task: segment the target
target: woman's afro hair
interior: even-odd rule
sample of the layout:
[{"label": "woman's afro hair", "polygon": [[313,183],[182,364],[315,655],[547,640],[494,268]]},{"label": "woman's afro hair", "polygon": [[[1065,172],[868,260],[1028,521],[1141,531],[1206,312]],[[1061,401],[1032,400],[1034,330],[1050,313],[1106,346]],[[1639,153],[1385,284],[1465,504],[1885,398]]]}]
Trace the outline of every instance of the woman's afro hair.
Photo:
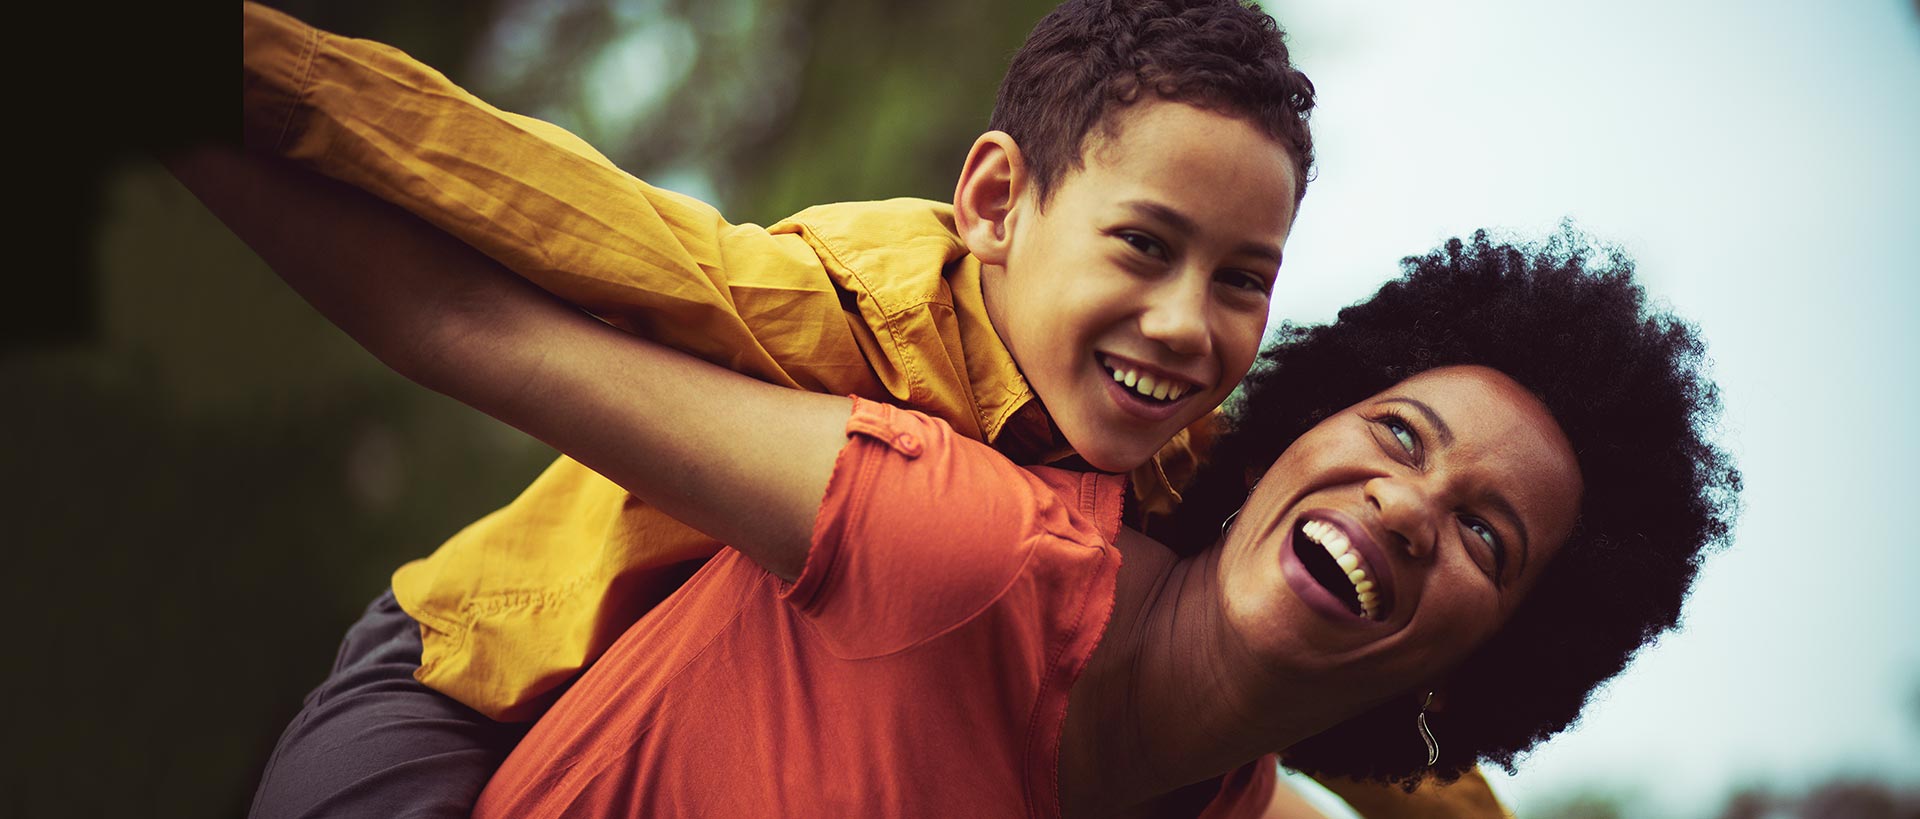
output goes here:
[{"label": "woman's afro hair", "polygon": [[[1535,245],[1496,243],[1483,231],[1402,262],[1403,274],[1326,326],[1283,325],[1267,346],[1230,412],[1211,459],[1186,490],[1187,501],[1155,533],[1183,552],[1204,549],[1245,495],[1246,476],[1263,472],[1299,435],[1326,418],[1421,371],[1455,365],[1481,365],[1501,371],[1542,399],[1574,447],[1585,486],[1575,530],[1506,625],[1445,677],[1444,709],[1428,715],[1442,752],[1431,773],[1449,780],[1482,760],[1512,769],[1516,756],[1572,724],[1596,686],[1623,670],[1636,651],[1676,624],[1704,553],[1727,542],[1742,480],[1727,454],[1709,440],[1720,409],[1716,386],[1704,376],[1704,347],[1693,326],[1648,306],[1627,257],[1595,248],[1570,227]],[[1286,750],[1289,766],[1315,773],[1412,784],[1430,772],[1414,722],[1425,692],[1408,692]]]}]

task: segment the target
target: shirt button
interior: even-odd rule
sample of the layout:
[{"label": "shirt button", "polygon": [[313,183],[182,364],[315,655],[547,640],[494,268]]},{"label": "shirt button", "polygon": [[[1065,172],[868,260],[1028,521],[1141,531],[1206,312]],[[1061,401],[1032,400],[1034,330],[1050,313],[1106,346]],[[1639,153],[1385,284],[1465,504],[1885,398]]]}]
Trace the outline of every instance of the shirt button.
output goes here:
[{"label": "shirt button", "polygon": [[895,436],[893,443],[896,450],[902,454],[910,458],[916,457],[922,453],[922,446],[918,437],[909,432],[901,432]]}]

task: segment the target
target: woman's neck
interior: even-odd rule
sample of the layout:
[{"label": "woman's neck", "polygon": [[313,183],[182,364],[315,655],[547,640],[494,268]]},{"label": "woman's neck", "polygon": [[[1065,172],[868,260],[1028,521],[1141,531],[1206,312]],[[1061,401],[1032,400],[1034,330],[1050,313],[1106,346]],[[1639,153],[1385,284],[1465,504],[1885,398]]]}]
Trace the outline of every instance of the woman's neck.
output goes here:
[{"label": "woman's neck", "polygon": [[[1140,534],[1124,530],[1115,544],[1123,556],[1112,616],[1101,642],[1071,691],[1059,762],[1062,809],[1068,817],[1125,814],[1179,788],[1216,777],[1329,726],[1328,692],[1314,691],[1307,681],[1287,678],[1261,666],[1225,624],[1218,573],[1218,549],[1184,560]],[[1286,703],[1314,703],[1316,707],[1279,707]]]}]

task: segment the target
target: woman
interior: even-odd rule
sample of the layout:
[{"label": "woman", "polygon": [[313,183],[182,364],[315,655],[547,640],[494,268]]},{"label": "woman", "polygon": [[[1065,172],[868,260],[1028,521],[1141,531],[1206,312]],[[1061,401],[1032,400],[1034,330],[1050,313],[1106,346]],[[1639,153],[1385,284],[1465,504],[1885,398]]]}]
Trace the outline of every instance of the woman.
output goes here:
[{"label": "woman", "polygon": [[[678,511],[741,547],[688,584],[689,599],[636,627],[528,736],[483,795],[478,815],[864,810],[892,815],[1034,813],[1096,816],[1173,807],[1158,799],[1286,747],[1290,764],[1337,775],[1412,778],[1430,764],[1454,774],[1481,758],[1503,762],[1569,722],[1588,692],[1652,632],[1671,625],[1703,544],[1725,536],[1725,460],[1696,434],[1713,392],[1694,375],[1700,346],[1684,326],[1648,317],[1621,261],[1596,274],[1568,244],[1529,256],[1480,236],[1409,263],[1407,275],[1327,328],[1292,331],[1257,377],[1198,495],[1221,502],[1196,506],[1180,531],[1208,544],[1183,556],[1118,526],[1118,479],[1016,469],[984,452],[976,459],[935,426],[833,400],[768,389],[718,372],[697,374],[638,414],[730,412],[699,450],[739,447],[742,461],[692,496],[768,492],[750,529],[729,529],[729,502]],[[891,633],[885,624],[942,607],[868,598],[899,585],[916,595],[952,595],[971,618]],[[1031,544],[1002,552],[1025,571],[1009,581],[989,568],[978,581],[995,594],[969,595],[962,559],[993,553],[991,543]],[[776,439],[793,455],[793,471],[773,478],[750,455]],[[674,456],[635,440],[629,463]],[[726,628],[701,630],[729,606],[740,613]],[[664,673],[633,658],[674,654]],[[687,706],[719,698],[725,711],[688,713]],[[1249,796],[1233,781],[1214,808]],[[982,712],[977,690],[1011,702]],[[618,412],[604,420],[622,429],[643,423]],[[1044,628],[1019,619],[1037,609]],[[1223,534],[1214,523],[1239,508]]]},{"label": "woman", "polygon": [[[529,736],[481,800],[480,815],[564,813],[1092,815],[1185,809],[1178,801],[1275,748],[1290,747],[1288,762],[1329,773],[1381,778],[1457,772],[1479,757],[1502,761],[1566,725],[1588,693],[1646,639],[1672,623],[1703,546],[1723,538],[1733,474],[1700,435],[1714,397],[1694,372],[1700,348],[1686,327],[1646,315],[1622,262],[1595,275],[1569,247],[1530,257],[1479,238],[1410,264],[1408,277],[1322,331],[1296,331],[1239,409],[1240,422],[1174,528],[1185,555],[1119,528],[1119,478],[1016,468],[913,415],[765,386],[624,336],[505,277],[441,270],[443,259],[398,260],[378,276],[276,265],[317,306],[401,372],[536,434],[739,551],[705,568],[684,593],[634,628]],[[458,288],[454,309],[426,317],[381,292]],[[1255,802],[1238,776],[1215,807]],[[652,656],[652,676],[626,676],[624,656]],[[1218,541],[1199,541],[1239,507]]]},{"label": "woman", "polygon": [[[1620,672],[1638,649],[1675,624],[1704,553],[1727,542],[1741,480],[1728,455],[1707,440],[1720,408],[1716,386],[1704,376],[1705,347],[1694,330],[1671,315],[1647,309],[1630,260],[1616,252],[1593,248],[1565,229],[1540,247],[1492,243],[1484,233],[1402,262],[1403,276],[1323,327],[1286,328],[1250,377],[1235,416],[1246,420],[1217,444],[1209,471],[1190,484],[1179,518],[1159,533],[1190,551],[1229,513],[1235,475],[1270,461],[1313,421],[1330,415],[1347,400],[1431,367],[1472,362],[1502,370],[1547,402],[1577,451],[1585,486],[1579,524],[1540,583],[1503,629],[1449,675],[1446,709],[1429,720],[1448,736],[1436,768],[1458,772],[1477,758],[1511,768],[1518,754],[1572,724],[1594,686]],[[1385,742],[1418,714],[1419,701],[1403,696],[1287,750],[1289,766],[1362,778],[1404,778],[1418,767],[1422,752],[1418,744]]]}]

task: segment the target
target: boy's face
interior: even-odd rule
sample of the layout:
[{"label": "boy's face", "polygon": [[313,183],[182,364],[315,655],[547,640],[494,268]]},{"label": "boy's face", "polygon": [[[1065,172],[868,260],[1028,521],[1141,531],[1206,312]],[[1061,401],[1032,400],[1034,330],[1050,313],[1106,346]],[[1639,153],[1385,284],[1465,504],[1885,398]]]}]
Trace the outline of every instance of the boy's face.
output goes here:
[{"label": "boy's face", "polygon": [[1217,406],[1248,371],[1263,335],[1271,294],[1294,213],[1295,171],[1286,149],[1243,120],[1179,103],[1147,99],[1119,112],[1110,132],[1089,134],[1082,169],[1065,173],[1042,211],[1033,185],[1027,185],[1007,219],[1008,243],[1004,270],[988,270],[983,287],[990,319],[1036,393],[1073,448],[1094,468],[1124,472],[1143,463],[1180,430]]}]

